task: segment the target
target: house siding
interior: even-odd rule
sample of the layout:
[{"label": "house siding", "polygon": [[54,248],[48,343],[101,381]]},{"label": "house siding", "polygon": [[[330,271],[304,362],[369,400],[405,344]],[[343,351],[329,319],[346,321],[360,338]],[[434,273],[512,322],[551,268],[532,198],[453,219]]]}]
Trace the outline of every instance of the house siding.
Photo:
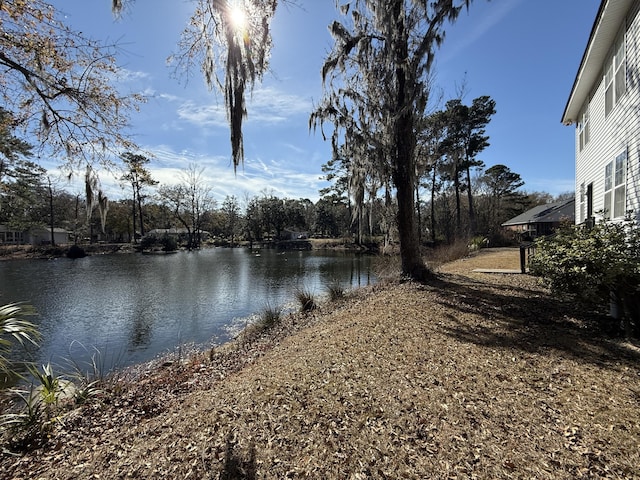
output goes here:
[{"label": "house siding", "polygon": [[604,66],[602,74],[591,88],[592,94],[589,101],[589,117],[590,139],[581,152],[577,128],[575,129],[576,139],[576,223],[585,222],[586,213],[584,207],[585,199],[581,197],[589,184],[593,183],[593,212],[596,219],[602,218],[601,214],[604,209],[605,177],[605,166],[626,150],[627,155],[626,172],[626,210],[633,210],[634,217],[640,220],[640,123],[638,119],[640,111],[640,0],[635,1],[626,17],[625,30],[626,92],[607,116],[605,116],[605,95]]},{"label": "house siding", "polygon": [[639,120],[640,114],[640,1],[636,1],[628,16],[628,29],[627,42],[629,54],[627,66],[628,110],[627,122],[629,143],[627,170],[627,202],[626,206],[627,210],[632,210],[636,219],[640,220],[640,124]]}]

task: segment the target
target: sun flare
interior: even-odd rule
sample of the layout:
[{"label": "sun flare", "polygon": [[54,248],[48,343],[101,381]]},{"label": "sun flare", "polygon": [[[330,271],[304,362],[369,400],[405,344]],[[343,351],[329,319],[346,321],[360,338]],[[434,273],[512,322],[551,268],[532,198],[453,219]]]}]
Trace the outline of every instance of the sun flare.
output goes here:
[{"label": "sun flare", "polygon": [[246,29],[247,23],[247,17],[246,12],[241,2],[231,2],[229,5],[229,17],[231,24],[236,31],[242,31]]}]

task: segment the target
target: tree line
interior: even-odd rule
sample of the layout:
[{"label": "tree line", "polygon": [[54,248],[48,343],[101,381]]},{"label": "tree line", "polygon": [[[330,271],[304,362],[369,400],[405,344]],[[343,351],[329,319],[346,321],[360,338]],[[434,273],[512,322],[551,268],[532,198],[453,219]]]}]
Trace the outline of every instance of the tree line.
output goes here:
[{"label": "tree line", "polygon": [[[319,200],[281,198],[266,189],[256,196],[226,196],[221,202],[214,199],[214,186],[206,181],[203,168],[193,164],[180,173],[178,183],[164,186],[155,180],[149,167],[150,158],[127,151],[120,155],[123,168],[119,182],[129,198],[110,201],[101,189],[100,182],[91,167],[86,168],[84,192],[68,193],[47,171],[30,160],[31,147],[6,130],[0,130],[0,138],[6,154],[0,166],[0,224],[17,231],[27,231],[32,228],[61,228],[70,232],[73,243],[97,242],[136,243],[154,230],[180,229],[186,248],[197,248],[206,237],[220,245],[274,241],[289,238],[293,232],[303,237],[340,238],[359,244],[398,244],[399,234],[394,220],[398,210],[397,204],[384,189],[371,187],[368,183],[358,185],[354,180],[349,161],[336,158],[324,165],[323,172],[332,185],[320,191]],[[424,165],[416,191],[416,211],[422,243],[448,243],[467,237],[472,226],[493,244],[506,242],[499,224],[534,205],[553,199],[549,194],[542,192],[527,193],[519,190],[523,183],[519,175],[504,165],[495,165],[483,171],[482,162],[474,161],[475,174],[471,175],[465,163],[456,165],[460,157],[445,149]],[[456,171],[465,173],[457,183],[451,173]],[[362,185],[367,187],[365,196]]]}]

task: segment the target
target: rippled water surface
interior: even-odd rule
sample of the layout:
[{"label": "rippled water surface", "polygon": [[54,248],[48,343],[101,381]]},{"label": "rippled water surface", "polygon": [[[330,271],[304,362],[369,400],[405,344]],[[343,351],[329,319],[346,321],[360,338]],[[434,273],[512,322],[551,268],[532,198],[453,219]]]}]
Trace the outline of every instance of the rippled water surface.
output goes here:
[{"label": "rippled water surface", "polygon": [[0,262],[0,305],[21,300],[34,304],[39,314],[36,319],[43,336],[40,348],[36,353],[38,361],[64,364],[69,359],[81,364],[88,361],[98,349],[103,370],[148,360],[173,350],[181,344],[194,342],[198,344],[219,343],[229,339],[229,326],[245,324],[245,318],[268,306],[282,306],[292,302],[297,288],[304,288],[321,296],[332,281],[339,281],[346,289],[372,283],[371,256],[326,252],[283,252],[264,250],[258,253],[243,249],[208,249],[197,252],[183,252],[167,255],[117,254],[92,256],[77,260],[20,260]]}]

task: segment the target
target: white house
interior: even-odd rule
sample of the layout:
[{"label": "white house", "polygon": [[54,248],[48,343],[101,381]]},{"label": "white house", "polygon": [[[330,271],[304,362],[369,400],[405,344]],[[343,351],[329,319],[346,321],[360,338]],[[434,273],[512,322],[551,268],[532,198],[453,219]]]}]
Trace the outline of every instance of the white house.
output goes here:
[{"label": "white house", "polygon": [[[43,227],[35,227],[25,231],[21,231],[9,228],[5,225],[0,225],[0,245],[24,245],[29,244],[33,246],[51,244],[51,229]],[[57,245],[69,243],[69,231],[59,228],[54,228],[54,241]]]},{"label": "white house", "polygon": [[600,219],[623,219],[627,211],[632,211],[633,218],[640,219],[640,0],[602,0],[561,121],[567,125],[575,125],[576,191],[575,221],[579,224]]}]

